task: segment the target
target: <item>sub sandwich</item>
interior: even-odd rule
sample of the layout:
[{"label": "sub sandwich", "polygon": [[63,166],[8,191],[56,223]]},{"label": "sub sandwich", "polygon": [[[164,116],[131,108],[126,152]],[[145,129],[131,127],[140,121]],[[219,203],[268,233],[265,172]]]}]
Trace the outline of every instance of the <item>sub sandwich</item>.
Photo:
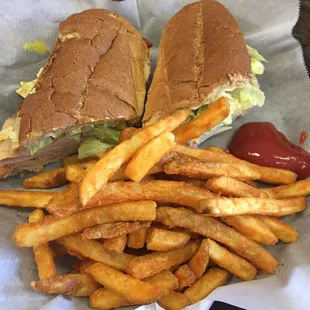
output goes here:
[{"label": "sub sandwich", "polygon": [[134,125],[141,120],[144,109],[146,85],[150,72],[150,53],[149,46],[138,31],[126,20],[117,14],[104,9],[91,9],[71,16],[60,23],[58,37],[44,66],[40,71],[37,79],[29,83],[24,83],[18,93],[25,97],[15,117],[6,120],[0,133],[0,178],[16,174],[24,170],[40,171],[46,164],[78,151],[80,158],[97,156],[118,142],[119,131],[130,125]]},{"label": "sub sandwich", "polygon": [[211,0],[203,0],[188,5],[183,8],[167,22],[164,28],[160,41],[157,66],[154,75],[148,94],[143,121],[144,127],[152,124],[178,110],[188,109],[192,111],[187,121],[194,119],[208,110],[212,103],[223,97],[228,104],[229,111],[223,120],[209,131],[204,133],[193,142],[199,144],[211,135],[224,130],[230,125],[236,117],[243,114],[254,106],[263,106],[265,99],[264,93],[260,89],[256,76],[264,72],[263,62],[267,61],[255,50],[247,45],[237,22],[230,12],[219,2]]}]

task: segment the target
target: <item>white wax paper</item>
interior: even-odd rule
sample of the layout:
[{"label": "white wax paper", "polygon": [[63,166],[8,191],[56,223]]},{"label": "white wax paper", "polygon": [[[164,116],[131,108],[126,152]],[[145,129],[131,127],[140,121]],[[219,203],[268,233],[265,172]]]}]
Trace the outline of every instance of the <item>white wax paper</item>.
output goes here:
[{"label": "white wax paper", "polygon": [[[259,80],[267,99],[264,108],[255,108],[246,116],[235,121],[233,125],[234,129],[209,140],[205,145],[227,146],[234,131],[247,121],[271,121],[293,142],[297,143],[301,131],[309,131],[309,110],[310,86],[302,58],[301,49],[297,41],[291,35],[292,28],[297,21],[299,4],[297,0],[267,1],[243,0],[221,0],[230,10],[240,24],[248,44],[258,49],[268,60],[265,74]],[[153,68],[155,64],[156,52],[162,29],[166,21],[184,5],[194,1],[182,0],[126,0],[118,3],[108,0],[63,0],[46,1],[12,0],[0,2],[0,120],[0,124],[15,112],[21,100],[15,93],[20,81],[31,81],[48,56],[24,52],[23,44],[32,40],[44,40],[50,48],[56,36],[58,23],[71,14],[92,7],[101,7],[116,11],[127,18],[142,31],[143,35],[156,45],[153,51]],[[275,276],[260,276],[255,281],[232,284],[215,290],[206,300],[188,308],[197,310],[208,309],[213,300],[224,301],[248,309],[309,309],[310,295],[307,290],[310,279],[310,240],[308,229],[310,220],[308,210],[301,214],[287,218],[288,222],[297,228],[300,233],[300,239],[293,245],[278,244],[267,248],[281,261]],[[40,310],[82,310],[89,309],[87,299],[70,298],[61,296],[55,297],[36,293],[29,288],[29,282],[37,278],[36,268],[32,255],[32,249],[17,249],[11,240],[14,227],[26,221],[30,211],[3,207],[0,211],[0,309]],[[22,180],[19,176],[0,181],[0,189],[15,189],[20,187]],[[138,308],[149,310],[160,308],[155,304]],[[309,150],[310,146],[309,141],[303,146]],[[65,272],[69,268],[61,267],[60,272]],[[57,165],[48,165],[47,170]]]}]

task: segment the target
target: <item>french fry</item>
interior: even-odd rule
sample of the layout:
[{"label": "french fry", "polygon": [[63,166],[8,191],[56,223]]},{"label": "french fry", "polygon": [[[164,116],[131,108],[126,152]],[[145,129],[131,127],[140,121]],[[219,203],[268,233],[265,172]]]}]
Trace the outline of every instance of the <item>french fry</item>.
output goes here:
[{"label": "french fry", "polygon": [[199,249],[193,257],[188,264],[189,266],[193,271],[195,275],[196,279],[199,279],[205,272],[209,262],[209,245],[207,239],[204,239],[201,243]]},{"label": "french fry", "polygon": [[80,254],[84,257],[93,260],[93,261],[103,263],[117,269],[122,270],[126,270],[129,263],[134,257],[134,256],[127,254],[123,253],[114,255],[105,250],[103,246],[100,242],[93,240],[83,240],[79,234],[76,234],[61,238],[57,241],[64,246],[67,250],[76,252]]},{"label": "french fry", "polygon": [[182,290],[185,288],[190,286],[195,282],[196,278],[194,271],[186,264],[185,264],[178,268],[179,269],[175,272],[175,276],[178,278],[179,284],[178,290]]},{"label": "french fry", "polygon": [[170,293],[160,298],[157,302],[162,308],[169,310],[178,310],[183,309],[187,306],[188,306],[190,302],[189,301],[187,297],[183,294],[179,292],[171,291]]},{"label": "french fry", "polygon": [[281,199],[298,197],[310,195],[310,180],[308,179],[306,180],[297,181],[295,184],[284,185],[276,187],[261,190],[265,193],[271,198]]},{"label": "french fry", "polygon": [[[40,280],[56,276],[56,268],[54,260],[54,254],[52,249],[48,243],[46,243],[41,245],[33,247],[33,250],[34,256],[37,266]],[[32,212],[29,216],[29,223],[33,223],[44,220],[44,212],[40,209],[36,209],[36,210]]]},{"label": "french fry", "polygon": [[230,112],[229,105],[224,97],[220,97],[217,101],[209,105],[207,109],[197,117],[181,126],[174,131],[176,138],[176,143],[184,144],[188,142],[193,139],[197,138],[217,125],[227,118]]},{"label": "french fry", "polygon": [[153,252],[153,253],[134,258],[135,259],[131,260],[126,271],[129,274],[136,278],[141,279],[149,277],[164,270],[168,270],[173,266],[181,264],[191,259],[194,255],[198,249],[198,242],[188,242],[184,247],[174,250],[167,252]]},{"label": "french fry", "polygon": [[[109,309],[123,307],[135,304],[134,303],[130,303],[127,299],[118,294],[113,291],[103,288],[105,289],[100,289],[94,292],[90,297],[90,306],[94,308],[103,309]],[[164,271],[160,273],[144,280],[144,281],[154,285],[162,288],[168,291],[178,288],[178,280],[170,271]]]},{"label": "french fry", "polygon": [[72,265],[72,270],[77,273],[82,273],[84,270],[86,268],[94,263],[95,262],[89,259],[85,258],[80,260],[79,260],[75,263]]},{"label": "french fry", "polygon": [[237,215],[235,216],[222,217],[221,220],[225,222],[228,225],[234,228],[245,236],[252,240],[265,245],[273,245],[278,242],[278,238],[276,236],[269,228],[269,227],[256,216],[246,215]]},{"label": "french fry", "polygon": [[45,243],[49,241],[57,239],[70,234],[82,231],[89,227],[103,223],[118,221],[151,221],[155,219],[156,215],[156,203],[149,201],[140,201],[138,202],[124,203],[111,206],[108,208],[104,207],[100,207],[82,210],[66,217],[58,218],[49,218],[37,223],[22,224],[15,228],[14,239],[17,246],[24,247],[30,247]]},{"label": "french fry", "polygon": [[208,150],[192,148],[176,144],[175,151],[186,155],[194,157],[203,161],[210,162],[216,162],[236,164],[241,164],[246,165],[252,169],[255,169],[260,175],[259,180],[267,183],[276,184],[290,184],[295,182],[297,178],[297,174],[293,172],[288,170],[278,169],[266,167],[259,166],[237,158],[230,154],[223,152],[216,152]]},{"label": "french fry", "polygon": [[299,236],[299,234],[295,228],[280,220],[276,218],[267,216],[262,216],[258,215],[258,218],[266,224],[270,229],[277,237],[280,240],[286,243],[292,243],[296,242]]},{"label": "french fry", "polygon": [[98,239],[102,238],[106,239],[118,237],[132,232],[143,228],[147,228],[150,226],[151,222],[114,222],[112,223],[107,223],[86,229],[82,234],[82,238],[85,239]]},{"label": "french fry", "polygon": [[129,140],[138,130],[137,128],[133,127],[127,127],[121,131],[119,136],[119,140],[118,143],[120,143],[124,141]]},{"label": "french fry", "polygon": [[22,186],[27,189],[47,189],[61,186],[67,183],[68,182],[66,178],[65,172],[65,168],[60,168],[55,170],[39,174],[24,180]]},{"label": "french fry", "polygon": [[63,159],[63,166],[65,167],[69,165],[82,165],[82,168],[84,164],[95,160],[96,161],[99,159],[95,158],[90,158],[80,159],[78,158],[78,154],[74,154],[74,155],[69,156]]},{"label": "french fry", "polygon": [[151,139],[165,131],[172,131],[187,118],[190,112],[189,110],[181,110],[148,127],[146,127],[136,132],[130,139],[123,142],[107,153],[86,173],[81,184],[80,191],[80,198],[83,205],[86,205],[99,189],[105,186],[108,181],[119,168],[133,156],[135,152]]},{"label": "french fry", "polygon": [[246,165],[240,164],[221,163],[213,162],[204,162],[199,160],[195,158],[188,157],[186,158],[180,158],[165,165],[164,168],[164,172],[167,174],[175,174],[187,176],[192,178],[203,179],[208,179],[216,177],[223,176],[223,175],[244,180],[248,179],[251,180],[257,180],[260,176],[255,170],[251,168]]},{"label": "french fry", "polygon": [[30,282],[30,286],[35,290],[43,293],[67,295],[81,297],[85,297],[89,296],[98,289],[101,285],[95,281],[92,277],[87,274],[75,273],[77,274],[70,274],[59,276],[50,277],[50,278],[37,281]]},{"label": "french fry", "polygon": [[215,152],[224,153],[229,153],[229,151],[224,149],[220,147],[212,146],[210,146],[203,149]]},{"label": "french fry", "polygon": [[86,207],[92,207],[100,205],[107,205],[126,201],[143,200],[153,200],[159,202],[180,204],[184,206],[194,208],[197,212],[201,212],[199,205],[200,200],[214,198],[218,196],[205,189],[200,188],[183,182],[166,181],[162,180],[157,180],[155,181],[149,181],[137,183],[133,182],[110,182],[96,194]]},{"label": "french fry", "polygon": [[[140,182],[143,178],[154,165],[167,153],[175,146],[174,139],[175,138],[173,134],[165,131],[159,135],[150,140],[145,144],[135,153],[125,169],[125,174],[132,180],[136,182]],[[153,151],[156,150],[156,152]]]},{"label": "french fry", "polygon": [[268,198],[267,194],[261,190],[251,186],[245,183],[231,177],[227,176],[223,176],[209,180],[205,183],[205,187],[209,190],[218,194],[226,196],[252,198],[250,197],[259,198]]},{"label": "french fry", "polygon": [[71,164],[73,165],[68,165],[64,168],[65,170],[65,175],[67,180],[72,183],[79,183],[83,178],[86,172],[87,171],[83,168],[77,165]]},{"label": "french fry", "polygon": [[0,205],[11,206],[37,208],[44,208],[52,199],[55,196],[56,192],[52,192],[30,191],[7,190],[6,190],[2,190],[1,192],[0,190]]},{"label": "french fry", "polygon": [[205,298],[214,290],[218,287],[226,284],[230,276],[226,270],[216,267],[212,267],[209,271],[198,280],[192,286],[185,290],[184,295],[189,299],[191,304],[193,304]]},{"label": "french fry", "polygon": [[146,237],[148,228],[143,228],[132,232],[128,234],[127,245],[129,248],[138,249],[143,248],[145,244],[146,241]]},{"label": "french fry", "polygon": [[186,233],[182,232],[172,231],[164,229],[152,228],[148,230],[148,232],[146,240],[147,248],[148,250],[157,251],[170,251],[170,250],[184,246],[189,240],[190,239],[190,235]]},{"label": "french fry", "polygon": [[168,226],[169,227],[183,227],[191,230],[201,235],[212,239],[226,246],[242,257],[246,259],[265,273],[270,274],[274,273],[275,270],[278,265],[278,261],[268,252],[255,242],[245,237],[245,236],[214,218],[203,215],[196,214],[184,208],[158,207],[156,214],[156,221]]},{"label": "french fry", "polygon": [[207,239],[209,246],[209,251],[210,259],[217,265],[225,269],[239,278],[246,281],[252,280],[255,278],[257,271],[254,266],[244,259],[230,252],[226,249],[211,239]]},{"label": "french fry", "polygon": [[95,263],[87,268],[85,271],[106,288],[115,292],[125,298],[131,303],[136,303],[141,304],[153,302],[165,294],[166,290],[162,288],[146,282],[134,278],[106,265],[99,263]]},{"label": "french fry", "polygon": [[79,200],[79,193],[78,184],[71,183],[67,187],[56,193],[55,194],[51,201],[46,205],[46,208],[50,214],[51,214],[58,217],[62,217],[72,213],[80,209],[81,209],[82,206]]},{"label": "french fry", "polygon": [[105,239],[103,242],[103,246],[107,251],[111,252],[122,253],[124,250],[126,246],[127,240],[127,236],[125,235],[121,235],[123,236],[113,237],[115,238]]},{"label": "french fry", "polygon": [[255,214],[266,215],[281,216],[290,215],[305,210],[306,206],[307,206],[305,197],[300,197],[296,198],[292,198],[284,200],[271,199],[255,198],[218,198],[201,201],[200,204],[201,208],[205,214],[218,217],[246,214]]}]

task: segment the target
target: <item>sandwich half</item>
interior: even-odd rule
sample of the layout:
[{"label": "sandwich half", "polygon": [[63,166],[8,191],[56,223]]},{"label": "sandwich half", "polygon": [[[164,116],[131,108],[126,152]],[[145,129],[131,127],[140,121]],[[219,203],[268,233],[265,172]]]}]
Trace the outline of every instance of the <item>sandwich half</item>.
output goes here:
[{"label": "sandwich half", "polygon": [[38,75],[38,79],[22,85],[18,92],[25,97],[15,117],[6,120],[0,133],[0,178],[19,173],[21,170],[40,171],[45,164],[55,161],[79,150],[80,158],[98,155],[117,143],[119,131],[128,125],[133,125],[140,121],[143,113],[146,90],[146,85],[150,72],[150,50],[139,32],[126,20],[117,14],[104,9],[91,9],[71,16],[60,23],[58,37],[44,66]]},{"label": "sandwich half", "polygon": [[164,28],[160,42],[157,65],[149,91],[143,121],[145,127],[180,109],[191,109],[192,113],[188,120],[195,118],[207,109],[209,105],[221,97],[226,97],[230,110],[229,116],[209,132],[196,139],[196,145],[202,142],[209,136],[223,130],[223,126],[229,126],[234,119],[254,106],[263,106],[265,97],[259,86],[256,75],[265,72],[262,62],[267,61],[256,50],[246,45],[243,35],[237,22],[228,10],[219,2],[211,0],[203,0],[198,2],[187,5],[168,21]]}]

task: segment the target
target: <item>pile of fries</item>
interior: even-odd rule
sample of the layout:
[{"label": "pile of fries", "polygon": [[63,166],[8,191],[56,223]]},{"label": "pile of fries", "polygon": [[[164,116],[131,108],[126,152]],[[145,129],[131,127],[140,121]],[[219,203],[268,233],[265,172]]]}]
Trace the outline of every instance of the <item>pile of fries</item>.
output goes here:
[{"label": "pile of fries", "polygon": [[[29,222],[15,227],[14,240],[18,247],[32,247],[37,265],[39,279],[29,283],[34,290],[45,293],[89,297],[91,307],[101,309],[111,309],[129,305],[141,305],[156,302],[165,309],[182,309],[203,299],[218,287],[227,283],[231,274],[245,281],[253,280],[259,270],[266,274],[273,274],[280,262],[260,245],[273,245],[280,241],[290,244],[298,239],[298,231],[278,218],[306,210],[306,197],[310,192],[310,180],[296,181],[297,175],[290,171],[257,166],[237,158],[218,147],[199,149],[187,147],[185,143],[210,129],[207,125],[199,124],[200,119],[217,119],[218,123],[228,115],[222,100],[214,103],[215,108],[206,110],[201,117],[182,126],[189,114],[189,110],[182,110],[148,127],[140,129],[128,128],[123,131],[118,145],[98,159],[79,160],[76,156],[67,157],[62,168],[26,179],[22,185],[28,189],[45,189],[65,185],[60,191],[0,191],[0,204],[8,206],[33,207],[37,208],[29,215]],[[58,276],[54,260],[56,256],[65,254],[78,257],[69,274]],[[256,181],[279,185],[268,189],[259,188]]]}]

